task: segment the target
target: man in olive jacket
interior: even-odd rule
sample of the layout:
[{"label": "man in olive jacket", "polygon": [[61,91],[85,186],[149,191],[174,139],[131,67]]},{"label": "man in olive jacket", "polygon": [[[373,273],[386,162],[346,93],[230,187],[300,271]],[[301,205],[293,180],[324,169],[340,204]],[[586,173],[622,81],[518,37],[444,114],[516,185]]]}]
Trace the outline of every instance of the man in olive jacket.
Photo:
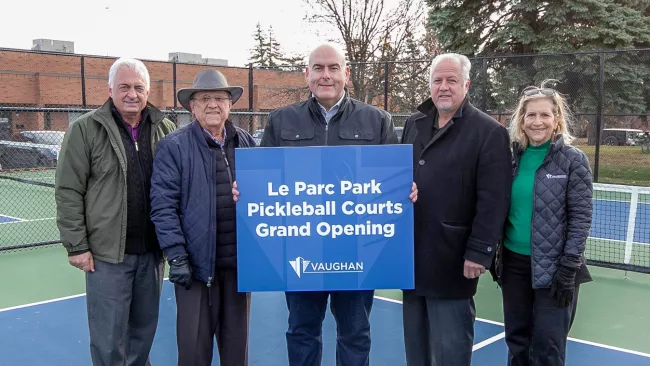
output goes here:
[{"label": "man in olive jacket", "polygon": [[455,54],[443,54],[432,61],[430,79],[431,97],[419,107],[419,112],[407,119],[401,143],[413,144],[414,179],[420,191],[414,210],[415,290],[403,291],[403,315],[406,356],[408,365],[436,366],[469,366],[471,362],[475,315],[474,300],[479,276],[491,265],[508,211],[512,171],[508,136],[505,128],[489,116],[472,106],[468,99],[470,62],[467,57]]},{"label": "man in olive jacket", "polygon": [[62,243],[68,252],[68,262],[86,273],[86,295],[90,340],[91,357],[94,365],[149,365],[149,354],[157,327],[159,303],[163,276],[163,260],[153,225],[150,220],[150,202],[149,195],[154,149],[157,142],[175,129],[174,123],[165,118],[163,113],[147,102],[150,89],[149,75],[144,63],[133,59],[117,59],[109,71],[109,99],[99,108],[83,115],[70,126],[64,138],[56,171],[55,194],[57,209],[57,222]]}]

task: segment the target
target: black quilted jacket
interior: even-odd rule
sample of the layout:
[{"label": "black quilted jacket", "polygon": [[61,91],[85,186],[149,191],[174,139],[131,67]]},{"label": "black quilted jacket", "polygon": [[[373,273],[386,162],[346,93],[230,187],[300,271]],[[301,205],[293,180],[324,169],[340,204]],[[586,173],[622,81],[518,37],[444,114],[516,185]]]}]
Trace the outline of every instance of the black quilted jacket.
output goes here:
[{"label": "black quilted jacket", "polygon": [[[562,137],[558,136],[552,143],[546,156],[536,174],[534,185],[534,197],[531,236],[532,251],[531,255],[532,265],[533,288],[548,288],[557,269],[561,255],[570,254],[582,257],[582,267],[586,270],[584,256],[585,246],[592,220],[592,175],[588,160],[584,153],[575,147],[564,144]],[[513,177],[517,176],[519,163],[523,150],[516,141],[513,145]]]}]

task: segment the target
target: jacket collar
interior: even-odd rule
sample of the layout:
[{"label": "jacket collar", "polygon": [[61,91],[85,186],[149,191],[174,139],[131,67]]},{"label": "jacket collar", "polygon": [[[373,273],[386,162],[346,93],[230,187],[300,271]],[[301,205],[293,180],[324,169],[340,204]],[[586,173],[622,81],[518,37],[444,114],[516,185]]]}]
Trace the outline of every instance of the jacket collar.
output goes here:
[{"label": "jacket collar", "polygon": [[[312,112],[318,115],[322,115],[321,113],[319,104],[316,99],[310,91],[309,95],[308,102],[309,107]],[[340,102],[340,106],[338,111],[335,116],[338,115],[344,111],[348,105],[351,99],[347,88],[345,88],[344,96]]]},{"label": "jacket collar", "polygon": [[[219,147],[219,145],[211,139],[203,129],[196,118],[191,125],[191,129],[194,136],[198,142],[201,146],[206,148],[213,147]],[[227,119],[224,126],[226,130],[226,141],[233,139],[238,133],[236,128],[229,119]]]},{"label": "jacket collar", "polygon": [[[100,122],[104,123],[107,127],[112,124],[115,125],[114,123],[109,123],[113,118],[111,110],[113,106],[112,99],[108,98],[102,106],[95,111],[95,116]],[[152,125],[152,130],[155,130],[165,117],[165,114],[149,102],[147,102],[148,114],[150,118]]]},{"label": "jacket collar", "polygon": [[[417,107],[418,111],[424,114],[424,116],[421,116],[415,120],[415,124],[418,131],[422,133],[429,134],[432,128],[430,125],[429,125],[438,112],[436,107],[431,98],[429,98]],[[455,120],[462,119],[464,113],[467,113],[468,109],[471,108],[471,104],[469,100],[469,94],[467,94],[461,105],[455,113],[449,123],[453,124]]]},{"label": "jacket collar", "polygon": [[[116,108],[113,102],[109,99],[110,108],[113,119],[118,125],[126,127],[127,123]],[[135,128],[139,128],[143,125],[143,121],[145,124],[149,116],[150,108],[151,107],[147,106],[141,111],[141,118],[138,124]]]},{"label": "jacket collar", "polygon": [[[437,112],[437,108],[433,102],[431,97],[430,97],[417,107],[417,110],[424,114],[428,116],[434,116]],[[463,114],[466,110],[471,104],[469,101],[469,94],[467,94],[464,99],[462,103],[451,119],[462,118]]]},{"label": "jacket collar", "polygon": [[[558,151],[565,145],[563,137],[561,134],[559,134],[552,137],[552,141],[547,154],[554,153]],[[512,148],[513,152],[517,155],[521,155],[524,150],[521,145],[517,140],[512,143]]]}]

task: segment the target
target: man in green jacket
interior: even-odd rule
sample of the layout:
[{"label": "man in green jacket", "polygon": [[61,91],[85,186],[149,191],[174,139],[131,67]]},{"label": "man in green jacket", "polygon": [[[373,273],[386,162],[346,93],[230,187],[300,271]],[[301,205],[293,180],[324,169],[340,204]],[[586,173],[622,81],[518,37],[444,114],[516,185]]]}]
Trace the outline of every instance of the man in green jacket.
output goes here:
[{"label": "man in green jacket", "polygon": [[176,128],[173,122],[165,118],[162,112],[147,102],[150,91],[149,73],[142,61],[121,58],[114,62],[109,72],[108,90],[110,98],[99,108],[83,115],[70,126],[64,138],[56,171],[55,194],[57,209],[57,222],[62,242],[68,253],[68,262],[86,273],[86,295],[90,340],[91,357],[94,365],[149,365],[149,354],[157,327],[159,304],[163,275],[163,259],[153,225],[150,220],[150,183],[154,150],[157,142]]}]

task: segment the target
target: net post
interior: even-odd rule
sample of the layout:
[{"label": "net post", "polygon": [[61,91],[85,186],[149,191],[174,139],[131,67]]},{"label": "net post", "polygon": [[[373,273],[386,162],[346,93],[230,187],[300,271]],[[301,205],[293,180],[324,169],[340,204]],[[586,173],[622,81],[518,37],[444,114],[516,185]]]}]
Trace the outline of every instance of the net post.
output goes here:
[{"label": "net post", "polygon": [[631,188],[631,195],[629,215],[628,219],[628,223],[625,248],[625,253],[624,264],[630,264],[632,255],[633,247],[633,243],[636,221],[639,193],[639,187],[633,186]]}]

